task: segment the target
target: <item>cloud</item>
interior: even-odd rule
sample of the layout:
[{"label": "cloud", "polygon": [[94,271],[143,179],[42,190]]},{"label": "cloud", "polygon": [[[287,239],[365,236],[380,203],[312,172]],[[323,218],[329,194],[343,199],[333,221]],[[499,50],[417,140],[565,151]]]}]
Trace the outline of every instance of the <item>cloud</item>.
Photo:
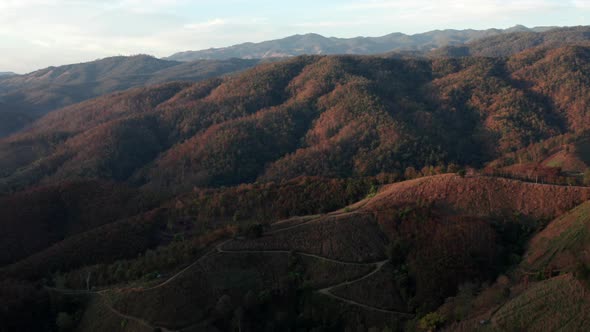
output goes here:
[{"label": "cloud", "polygon": [[291,26],[302,28],[326,28],[347,27],[365,25],[377,23],[367,19],[362,20],[357,20],[353,21],[349,20],[335,21],[317,21],[307,22],[295,23]]},{"label": "cloud", "polygon": [[119,0],[111,5],[111,8],[115,8],[132,12],[143,13],[156,13],[168,10],[173,10],[179,7],[188,3],[188,0]]},{"label": "cloud", "polygon": [[184,25],[185,30],[186,29],[195,30],[209,30],[209,29],[227,24],[227,20],[226,20],[218,18],[204,22],[196,23],[192,23]]},{"label": "cloud", "polygon": [[574,0],[573,3],[574,7],[582,9],[590,9],[590,0]]},{"label": "cloud", "polygon": [[244,42],[256,42],[301,33],[313,32],[337,37],[370,36],[384,35],[393,32],[415,33],[444,28],[469,28],[506,27],[517,24],[534,25],[566,25],[586,24],[585,17],[590,11],[590,0],[472,0],[468,1],[450,0],[444,1],[422,0],[301,0],[277,4],[268,0],[30,0],[0,0],[0,41],[3,53],[0,59],[0,71],[9,70],[22,72],[47,66],[91,60],[112,55],[146,53],[158,56],[166,56],[179,51],[228,46]]},{"label": "cloud", "polygon": [[[483,0],[463,1],[457,0],[441,1],[419,0],[410,1],[390,0],[369,0],[353,2],[344,5],[342,9],[346,11],[368,11],[375,12],[379,10],[378,15],[388,14],[393,17],[405,17],[420,18],[424,21],[428,21],[429,18],[441,18],[446,17],[454,19],[461,19],[479,17],[481,18],[492,19],[501,15],[521,15],[528,12],[533,13],[564,7],[563,2],[547,0]],[[590,2],[587,0],[577,0],[575,1]]]}]

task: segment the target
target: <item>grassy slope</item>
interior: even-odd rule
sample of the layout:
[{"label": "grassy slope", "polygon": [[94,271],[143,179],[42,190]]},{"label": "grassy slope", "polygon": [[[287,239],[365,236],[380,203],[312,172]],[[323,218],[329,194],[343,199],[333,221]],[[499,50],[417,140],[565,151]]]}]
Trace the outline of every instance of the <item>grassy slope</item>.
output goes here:
[{"label": "grassy slope", "polygon": [[[489,287],[483,289],[468,305],[467,312],[460,323],[448,326],[448,331],[470,331],[477,327],[483,331],[514,331],[518,330],[537,331],[550,331],[562,329],[569,331],[584,331],[589,328],[590,320],[587,282],[580,280],[579,264],[588,264],[589,259],[586,248],[590,240],[589,223],[590,203],[586,202],[566,213],[558,217],[528,243],[528,247],[519,267],[510,272],[508,277],[504,276]],[[449,312],[448,307],[452,308],[462,301],[457,297],[448,302],[450,306],[440,308],[440,312]],[[481,326],[478,321],[490,319],[491,324]],[[540,276],[543,280],[539,281]]]},{"label": "grassy slope", "polygon": [[462,214],[474,216],[488,216],[492,215],[509,216],[516,214],[542,219],[550,220],[566,212],[586,200],[590,197],[590,188],[542,185],[506,179],[479,176],[462,178],[456,175],[451,174],[422,178],[386,186],[380,192],[365,208],[370,211],[386,210],[388,206],[419,202],[430,203]]},{"label": "grassy slope", "polygon": [[590,257],[587,253],[587,247],[590,242],[590,202],[586,202],[552,222],[548,227],[531,240],[526,256],[524,258],[523,267],[529,270],[534,270],[538,271],[548,267],[554,268],[558,270],[567,270],[572,271],[579,261],[585,262],[589,262]]}]

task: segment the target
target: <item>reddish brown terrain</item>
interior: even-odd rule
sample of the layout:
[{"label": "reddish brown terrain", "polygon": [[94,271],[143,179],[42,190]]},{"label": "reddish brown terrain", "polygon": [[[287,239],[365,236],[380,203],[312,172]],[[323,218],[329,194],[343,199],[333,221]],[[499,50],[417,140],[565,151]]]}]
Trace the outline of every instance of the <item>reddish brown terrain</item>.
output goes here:
[{"label": "reddish brown terrain", "polygon": [[[0,140],[0,315],[0,331],[362,331],[513,330],[553,328],[588,330],[586,289],[590,283],[590,258],[587,254],[590,183],[589,114],[590,48],[584,44],[553,45],[550,36],[536,47],[514,53],[510,38],[502,57],[300,56],[258,66],[238,74],[194,83],[176,82],[138,88],[92,99],[51,112],[25,130]],[[495,39],[467,46],[486,55]]]}]

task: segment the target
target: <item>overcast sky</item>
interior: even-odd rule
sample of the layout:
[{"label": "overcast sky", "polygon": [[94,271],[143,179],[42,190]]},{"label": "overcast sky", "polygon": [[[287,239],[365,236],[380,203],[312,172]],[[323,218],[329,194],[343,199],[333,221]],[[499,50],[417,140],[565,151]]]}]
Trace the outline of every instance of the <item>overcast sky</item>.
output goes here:
[{"label": "overcast sky", "polygon": [[590,0],[514,0],[435,1],[419,0],[404,1],[394,0],[301,0],[295,1],[253,0],[0,0],[0,71],[12,71],[23,73],[53,65],[81,62],[114,55],[128,55],[142,53],[163,57],[179,51],[221,47],[249,41],[255,42],[284,37],[292,34],[313,32],[335,37],[379,36],[393,32],[416,33],[437,29],[492,28],[505,28],[518,24],[529,26],[546,26],[550,25],[569,26],[590,24]]}]

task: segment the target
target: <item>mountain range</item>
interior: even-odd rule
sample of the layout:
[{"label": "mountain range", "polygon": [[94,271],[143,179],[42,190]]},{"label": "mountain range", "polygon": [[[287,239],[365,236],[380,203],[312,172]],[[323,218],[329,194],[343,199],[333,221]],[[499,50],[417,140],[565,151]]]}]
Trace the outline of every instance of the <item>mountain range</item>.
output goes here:
[{"label": "mountain range", "polygon": [[382,53],[374,55],[303,55],[271,60],[225,59],[178,62],[143,56],[110,58],[84,64],[50,68],[26,75],[0,79],[0,92],[15,108],[0,108],[0,114],[32,114],[37,118],[0,141],[0,331],[455,331],[590,330],[590,260],[587,254],[590,230],[590,51],[588,27],[549,29],[540,33],[518,26],[513,31],[434,50]]},{"label": "mountain range", "polygon": [[518,32],[538,33],[555,29],[555,27],[545,27],[529,28],[518,25],[508,29],[468,30],[438,30],[412,35],[408,35],[401,33],[394,33],[379,37],[367,37],[345,38],[326,37],[316,34],[296,35],[276,40],[266,41],[259,43],[246,43],[223,48],[181,52],[175,54],[165,59],[176,61],[192,61],[200,59],[221,59],[234,58],[257,59],[303,55],[355,54],[360,55],[385,53],[395,51],[416,51],[425,53],[444,46],[460,45],[484,38]]},{"label": "mountain range", "polygon": [[567,44],[588,41],[590,29],[586,27],[564,28],[543,27],[530,29],[522,26],[516,26],[505,30],[493,29],[480,31],[476,30],[452,30],[436,31],[410,36],[397,33],[383,37],[347,39],[327,38],[317,35],[294,36],[281,40],[255,44],[250,43],[225,49],[211,51],[214,56],[190,62],[179,62],[196,58],[188,56],[178,58],[173,56],[163,60],[144,55],[108,58],[86,63],[47,68],[24,75],[13,75],[0,78],[0,138],[27,126],[36,119],[51,111],[112,92],[125,90],[134,87],[176,81],[197,81],[208,78],[241,71],[266,61],[277,61],[283,58],[299,54],[346,54],[381,54],[387,57],[450,57],[471,55],[480,56],[508,56],[531,47],[543,45],[556,47]]}]

